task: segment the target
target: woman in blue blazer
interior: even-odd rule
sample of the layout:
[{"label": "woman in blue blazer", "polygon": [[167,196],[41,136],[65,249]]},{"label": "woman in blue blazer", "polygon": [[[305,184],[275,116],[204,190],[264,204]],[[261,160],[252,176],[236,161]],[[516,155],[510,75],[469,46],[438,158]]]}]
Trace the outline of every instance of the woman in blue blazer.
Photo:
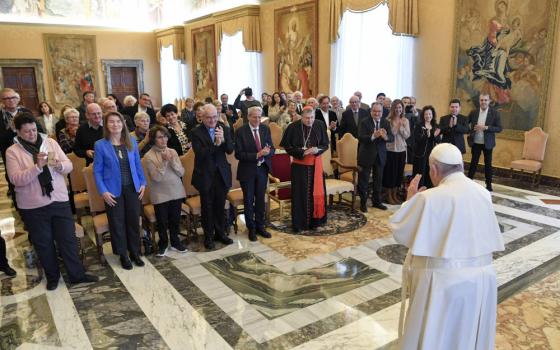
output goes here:
[{"label": "woman in blue blazer", "polygon": [[94,148],[94,174],[98,191],[104,200],[110,229],[113,253],[119,255],[122,267],[128,270],[132,269],[131,259],[138,266],[145,266],[140,256],[140,234],[139,219],[141,207],[141,200],[144,194],[146,183],[136,142],[131,138],[123,116],[117,112],[109,112],[104,117],[104,138],[97,141]]}]

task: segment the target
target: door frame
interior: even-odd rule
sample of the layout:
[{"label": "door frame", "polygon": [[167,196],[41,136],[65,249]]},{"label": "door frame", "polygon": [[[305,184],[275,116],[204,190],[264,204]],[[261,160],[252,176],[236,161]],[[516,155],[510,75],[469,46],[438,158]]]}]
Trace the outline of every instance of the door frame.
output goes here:
[{"label": "door frame", "polygon": [[0,59],[0,89],[4,88],[4,79],[1,67],[2,68],[23,68],[30,67],[34,68],[36,82],[37,88],[37,92],[39,101],[46,101],[45,86],[43,68],[43,63],[41,59]]},{"label": "door frame", "polygon": [[102,68],[105,81],[106,93],[108,94],[112,93],[111,70],[112,67],[132,67],[136,68],[137,76],[137,85],[138,93],[140,94],[144,92],[144,86],[143,75],[144,71],[143,64],[143,60],[125,59],[101,59]]}]

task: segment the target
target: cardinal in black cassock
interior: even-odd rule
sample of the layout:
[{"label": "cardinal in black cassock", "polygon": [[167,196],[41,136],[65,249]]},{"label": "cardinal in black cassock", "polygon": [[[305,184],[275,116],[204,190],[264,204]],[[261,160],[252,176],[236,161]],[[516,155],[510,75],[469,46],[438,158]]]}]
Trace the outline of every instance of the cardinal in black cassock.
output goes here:
[{"label": "cardinal in black cassock", "polygon": [[325,124],[321,122],[315,122],[315,116],[311,107],[306,107],[302,113],[302,118],[288,125],[283,135],[281,145],[293,159],[291,166],[291,193],[292,197],[291,204],[292,228],[295,233],[304,230],[313,229],[325,223],[327,218],[325,180],[322,165],[321,154],[329,149],[329,142]]}]

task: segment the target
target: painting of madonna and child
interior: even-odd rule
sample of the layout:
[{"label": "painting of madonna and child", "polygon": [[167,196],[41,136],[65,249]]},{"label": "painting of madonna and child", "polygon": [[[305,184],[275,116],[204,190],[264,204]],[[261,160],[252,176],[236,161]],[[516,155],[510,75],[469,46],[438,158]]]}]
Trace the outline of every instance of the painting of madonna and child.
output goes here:
[{"label": "painting of madonna and child", "polygon": [[459,98],[463,101],[465,112],[478,107],[478,96],[482,93],[489,94],[496,110],[500,111],[503,129],[510,129],[509,135],[520,137],[522,132],[543,124],[550,73],[551,51],[554,38],[557,0],[460,0],[456,26],[456,68],[452,95]]}]

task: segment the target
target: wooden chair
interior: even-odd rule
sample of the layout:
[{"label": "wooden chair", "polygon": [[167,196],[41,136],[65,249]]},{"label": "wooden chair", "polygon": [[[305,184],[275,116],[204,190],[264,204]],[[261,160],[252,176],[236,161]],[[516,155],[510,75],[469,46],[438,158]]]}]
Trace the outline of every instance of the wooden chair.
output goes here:
[{"label": "wooden chair", "polygon": [[244,199],[242,190],[239,182],[237,179],[237,173],[238,165],[239,161],[235,157],[235,152],[231,153],[233,154],[227,155],[227,159],[231,166],[232,178],[232,186],[226,197],[235,216],[235,219],[233,223],[235,235],[238,233],[238,225],[237,221],[238,215],[243,214],[244,210],[240,210],[239,208],[244,206]]},{"label": "wooden chair", "polygon": [[73,169],[69,175],[70,182],[70,186],[76,211],[77,222],[81,225],[82,223],[81,219],[89,204],[88,192],[86,190],[86,185],[82,171],[85,166],[85,159],[77,156],[74,152],[67,154],[69,159],[72,163]]},{"label": "wooden chair", "polygon": [[110,232],[107,215],[105,212],[105,205],[103,199],[98,192],[93,174],[93,165],[83,168],[83,174],[89,196],[88,195],[90,213],[92,218],[96,242],[97,251],[100,262],[103,266],[107,263],[103,253],[103,235]]},{"label": "wooden chair", "polygon": [[272,142],[275,149],[283,149],[280,145],[282,137],[283,131],[281,127],[276,123],[275,122],[271,122],[268,126],[269,126],[271,134]]},{"label": "wooden chair", "polygon": [[[322,153],[322,158],[323,170],[327,177],[325,181],[326,194],[328,195],[329,201],[329,205],[333,204],[334,195],[338,195],[338,200],[340,204],[342,201],[342,193],[351,193],[352,197],[352,203],[354,203],[356,191],[356,187],[353,183],[343,180],[332,178],[334,174],[332,163],[331,152],[328,150]],[[351,205],[353,211],[355,206]]]},{"label": "wooden chair", "polygon": [[286,153],[275,153],[272,157],[272,168],[269,177],[270,182],[268,191],[267,220],[270,221],[270,209],[271,207],[270,202],[271,200],[279,204],[280,210],[280,219],[283,218],[283,213],[285,204],[291,201],[291,162],[290,155]]},{"label": "wooden chair", "polygon": [[[146,186],[143,198],[142,199],[142,222],[144,227],[149,231],[154,247],[156,243],[156,223],[157,223],[154,206],[151,202],[150,191],[150,186]],[[145,160],[142,158],[142,165],[146,179],[148,178],[148,174]],[[157,248],[152,251],[157,251]]]},{"label": "wooden chair", "polygon": [[514,170],[518,170],[523,173],[524,171],[533,172],[533,178],[532,183],[534,187],[539,186],[542,168],[542,162],[544,158],[548,136],[540,127],[535,127],[524,133],[524,144],[522,158],[521,160],[513,160],[510,165],[512,179],[513,177]]},{"label": "wooden chair", "polygon": [[[353,187],[352,196],[352,201],[351,206],[353,211],[356,192],[357,194],[358,174],[357,156],[358,150],[358,140],[349,133],[346,133],[341,139],[337,141],[337,158],[332,159],[332,163],[337,166],[337,179],[343,181],[350,183]],[[339,200],[343,199],[340,192]]]}]

